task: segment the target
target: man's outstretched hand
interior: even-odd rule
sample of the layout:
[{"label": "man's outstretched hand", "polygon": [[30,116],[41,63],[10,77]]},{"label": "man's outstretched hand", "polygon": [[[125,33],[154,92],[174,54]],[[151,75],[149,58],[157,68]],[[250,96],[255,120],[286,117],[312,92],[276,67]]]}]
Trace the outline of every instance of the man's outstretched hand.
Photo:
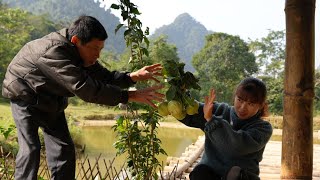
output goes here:
[{"label": "man's outstretched hand", "polygon": [[162,71],[162,65],[160,64],[154,64],[149,66],[144,66],[144,67],[134,72],[130,73],[130,75],[131,79],[135,82],[139,81],[148,80],[150,79],[155,81],[158,82],[160,81],[155,77],[160,76],[162,76],[161,69]]},{"label": "man's outstretched hand", "polygon": [[128,101],[131,102],[137,102],[147,104],[155,108],[157,108],[157,106],[151,101],[157,101],[161,102],[165,100],[164,99],[165,95],[157,92],[156,91],[163,88],[165,86],[161,85],[157,85],[159,86],[154,86],[143,89],[132,91],[128,91],[129,98]]}]

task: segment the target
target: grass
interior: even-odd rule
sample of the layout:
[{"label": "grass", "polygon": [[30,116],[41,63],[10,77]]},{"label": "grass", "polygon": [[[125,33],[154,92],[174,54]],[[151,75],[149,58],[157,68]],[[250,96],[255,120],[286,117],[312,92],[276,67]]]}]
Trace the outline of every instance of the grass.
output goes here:
[{"label": "grass", "polygon": [[[13,118],[11,113],[10,104],[5,102],[3,102],[1,101],[0,106],[0,126],[4,127],[8,127],[10,124],[14,124]],[[1,100],[2,100],[1,98],[0,101]]]},{"label": "grass", "polygon": [[76,119],[80,121],[83,120],[109,120],[114,119],[117,114],[120,114],[125,111],[118,110],[114,110],[116,109],[104,106],[103,106],[91,104],[86,104],[88,105],[77,106],[69,105],[65,112],[66,112],[66,114],[71,116]]},{"label": "grass", "polygon": [[[79,106],[69,105],[65,112],[68,119],[72,119],[73,121],[94,120],[111,120],[116,119],[114,118],[120,114],[122,114],[126,112],[123,110],[119,110],[112,107],[103,106],[99,105],[91,104],[87,104]],[[1,101],[0,106],[0,125],[4,127],[6,127],[10,125],[10,124],[14,124],[9,103]],[[282,116],[271,116],[266,118],[266,120],[270,122],[273,125],[274,129],[282,129],[282,123],[283,119]],[[316,130],[320,130],[320,116],[318,116],[313,118],[313,129]],[[166,118],[162,119],[162,121],[167,122],[176,122],[178,121],[171,116],[167,116]]]},{"label": "grass", "polygon": [[[281,116],[272,116],[265,118],[265,119],[271,123],[274,129],[282,129],[283,127],[283,123],[282,125],[283,119],[283,117]],[[320,130],[320,116],[318,116],[313,118],[313,130]]]}]

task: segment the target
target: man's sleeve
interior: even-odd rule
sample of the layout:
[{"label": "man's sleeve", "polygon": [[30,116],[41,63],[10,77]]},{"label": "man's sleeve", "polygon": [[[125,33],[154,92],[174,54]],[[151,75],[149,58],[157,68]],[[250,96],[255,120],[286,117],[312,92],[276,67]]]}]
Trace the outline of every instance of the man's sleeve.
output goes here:
[{"label": "man's sleeve", "polygon": [[69,47],[61,45],[62,46],[55,46],[51,48],[42,56],[39,59],[36,63],[37,67],[51,80],[54,81],[67,89],[72,93],[84,100],[88,102],[109,105],[116,105],[120,103],[126,103],[128,100],[128,92],[115,85],[108,84],[100,79],[94,79],[87,74],[83,69],[80,64],[81,60],[79,56],[74,52]]},{"label": "man's sleeve", "polygon": [[111,71],[105,68],[97,61],[94,65],[85,68],[91,78],[104,82],[104,83],[118,86],[121,88],[127,88],[135,84],[135,82],[133,82],[129,75],[129,72]]}]

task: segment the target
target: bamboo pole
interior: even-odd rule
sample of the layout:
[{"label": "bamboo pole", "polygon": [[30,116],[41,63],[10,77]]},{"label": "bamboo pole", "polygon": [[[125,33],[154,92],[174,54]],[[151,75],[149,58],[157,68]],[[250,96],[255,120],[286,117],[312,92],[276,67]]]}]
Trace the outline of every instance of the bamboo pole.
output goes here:
[{"label": "bamboo pole", "polygon": [[314,48],[315,36],[314,34],[315,0],[286,0],[285,6],[286,20],[286,51],[285,72],[284,95],[284,113],[282,145],[281,179],[301,179],[305,180],[312,179],[313,149],[313,130],[312,126],[313,122],[313,108],[314,86]]},{"label": "bamboo pole", "polygon": [[204,150],[204,146],[205,136],[199,136],[197,141],[193,144],[189,145],[184,153],[182,153],[182,156],[178,158],[168,157],[167,162],[168,165],[164,167],[163,171],[161,174],[161,179],[168,180],[173,180],[177,178],[182,176],[184,172],[189,171],[190,174],[190,170],[189,169],[196,161],[200,157]]}]

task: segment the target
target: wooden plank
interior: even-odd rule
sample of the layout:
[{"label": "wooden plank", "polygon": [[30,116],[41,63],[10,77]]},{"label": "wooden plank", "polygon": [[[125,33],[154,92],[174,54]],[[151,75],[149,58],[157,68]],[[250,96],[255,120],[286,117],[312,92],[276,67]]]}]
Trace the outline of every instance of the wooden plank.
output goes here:
[{"label": "wooden plank", "polygon": [[[278,141],[269,141],[266,147],[264,152],[263,159],[260,163],[260,176],[261,180],[276,180],[280,179],[281,167],[281,151],[282,143]],[[193,148],[186,148],[186,152],[180,157],[168,157],[167,161],[167,165],[164,169],[164,172],[171,173],[171,172],[177,164],[178,161],[186,160],[191,158],[185,156],[192,156],[192,150],[198,153],[199,156],[195,161],[193,156],[193,163],[186,167],[185,162],[181,162],[184,164],[178,164],[183,165],[184,170],[182,174],[179,178],[183,179],[185,178],[189,180],[188,175],[199,162],[201,158],[202,153],[199,155],[199,151],[195,151],[198,149],[194,148],[194,144],[196,144],[198,148],[202,147],[200,143],[204,143],[203,139],[199,138],[197,142],[189,146]],[[320,145],[315,143],[314,148],[313,157],[313,179],[320,179]]]}]

